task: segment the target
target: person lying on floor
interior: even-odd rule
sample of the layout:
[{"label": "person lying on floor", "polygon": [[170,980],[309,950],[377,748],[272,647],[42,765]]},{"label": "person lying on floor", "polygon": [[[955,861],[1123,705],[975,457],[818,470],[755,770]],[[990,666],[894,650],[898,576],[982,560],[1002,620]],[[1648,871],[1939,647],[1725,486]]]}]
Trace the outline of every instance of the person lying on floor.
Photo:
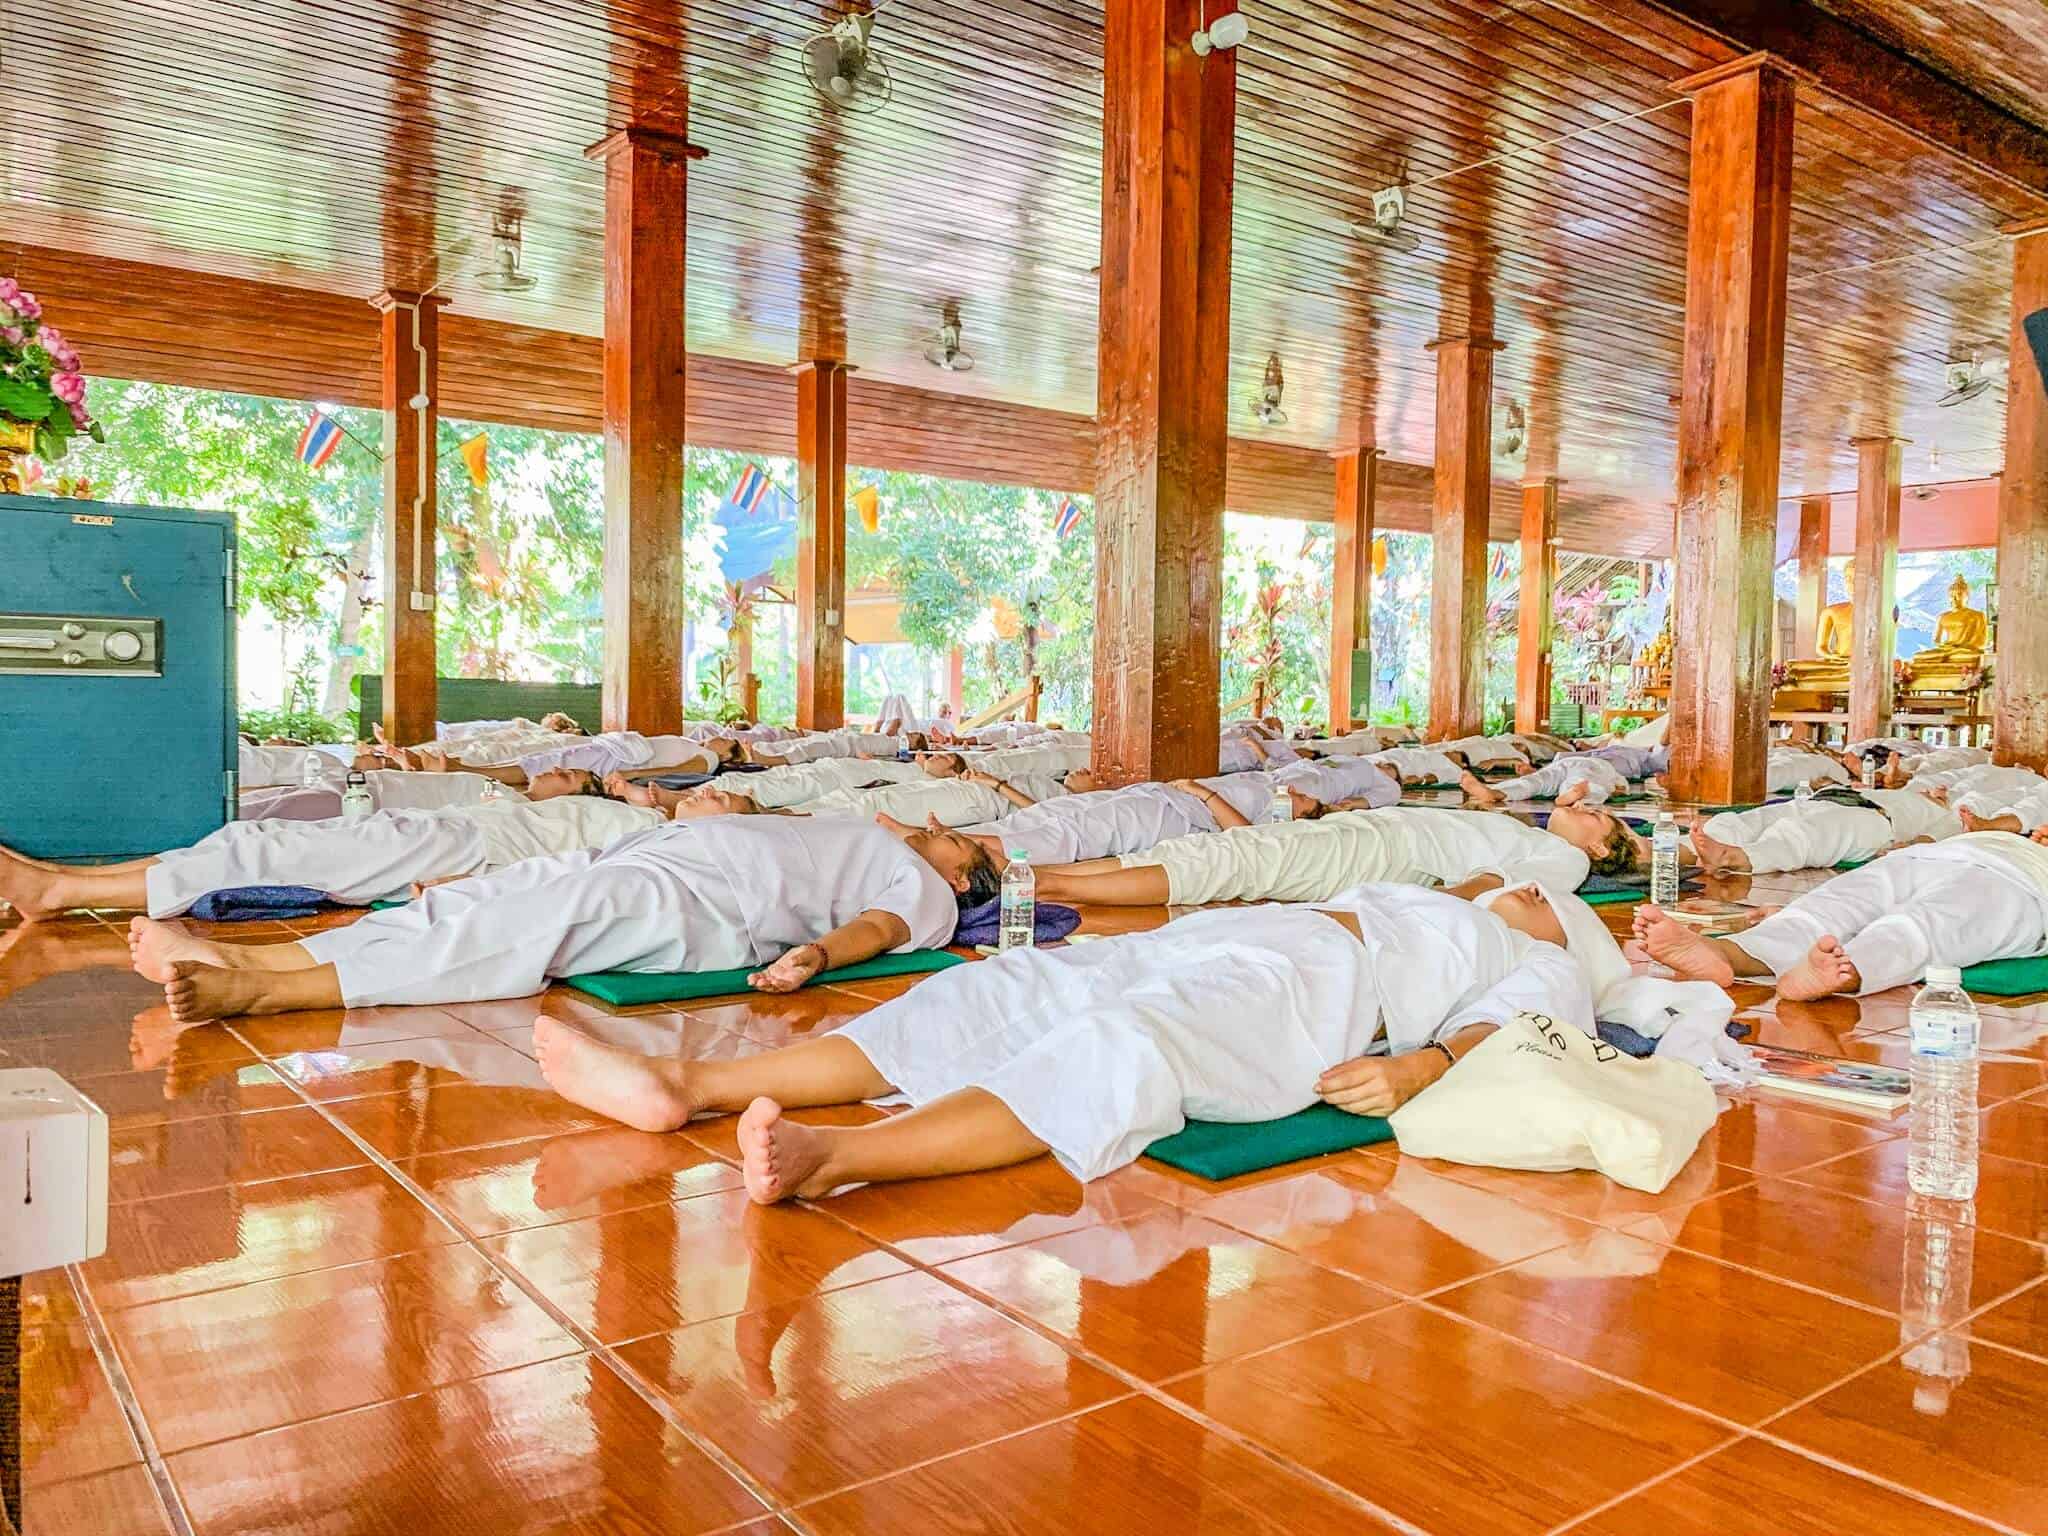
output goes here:
[{"label": "person lying on floor", "polygon": [[1468,804],[1485,807],[1546,798],[1561,806],[1604,804],[1612,793],[1626,793],[1630,782],[1622,771],[1594,753],[1557,756],[1544,766],[1489,786],[1468,770],[1461,775],[1460,784]]},{"label": "person lying on floor", "polygon": [[1021,775],[1062,776],[1090,766],[1092,748],[1087,739],[1073,742],[1033,742],[1017,746],[984,751],[952,752],[933,756],[958,759],[961,772],[972,767],[1005,779],[1014,779]]},{"label": "person lying on floor", "polygon": [[172,1015],[186,1022],[305,1009],[478,1001],[530,995],[554,978],[600,971],[665,973],[759,966],[748,983],[761,992],[790,992],[823,970],[951,941],[960,910],[996,899],[1001,880],[979,844],[951,832],[916,831],[899,838],[871,824],[840,818],[723,815],[653,826],[599,849],[532,859],[495,872],[429,888],[415,901],[285,945],[216,944],[142,917],[131,924],[140,973],[163,983]]},{"label": "person lying on floor", "polygon": [[1945,769],[1921,769],[1913,773],[1906,787],[1937,801],[1952,804],[1980,795],[1991,796],[2029,794],[2048,785],[2048,779],[2027,767],[1974,764]]},{"label": "person lying on floor", "polygon": [[[535,794],[530,784],[526,790],[511,788],[486,775],[467,772],[423,773],[387,768],[373,768],[362,774],[375,810],[428,810],[470,805],[501,796],[512,799],[548,798],[551,793],[574,792],[556,788]],[[292,786],[258,789],[238,796],[238,820],[266,820],[322,821],[341,816],[346,779],[333,779],[314,786]]]},{"label": "person lying on floor", "polygon": [[1990,752],[1972,747],[1936,747],[1912,737],[1865,738],[1847,744],[1836,756],[1855,781],[1861,781],[1866,760],[1873,757],[1878,760],[1881,772],[1890,773],[1895,768],[1909,777],[1916,768],[1923,766],[1935,770],[1962,767],[1990,762]]},{"label": "person lying on floor", "polygon": [[794,817],[853,817],[906,830],[929,826],[951,828],[989,822],[1007,815],[1011,804],[990,788],[964,779],[919,777],[908,781],[838,791],[796,805],[769,807],[744,793],[742,787],[707,784],[677,793],[671,812],[674,819],[683,820],[715,816],[757,814]]},{"label": "person lying on floor", "polygon": [[[1483,907],[1407,886],[1369,884],[1331,893],[1317,905],[1220,909],[1086,946],[1022,950],[939,973],[823,1038],[733,1061],[683,1061],[616,1050],[547,1015],[535,1022],[536,1054],[547,1081],[569,1101],[649,1132],[676,1131],[698,1113],[743,1113],[738,1131],[748,1192],[758,1202],[821,1196],[843,1185],[962,1173],[1021,1162],[1048,1152],[1083,1181],[1111,1173],[1193,1118],[1243,1123],[1275,1119],[1322,1101],[1360,1115],[1383,1115],[1417,1095],[1518,1010],[1531,1010],[1592,1033],[1593,989],[1575,954],[1581,942],[1615,945],[1583,902],[1528,887],[1491,893]],[[788,1121],[783,1110],[898,1098],[915,1107],[871,1126],[826,1129]]]},{"label": "person lying on floor", "polygon": [[620,731],[576,738],[526,752],[509,764],[476,764],[466,759],[453,759],[438,748],[388,749],[386,755],[402,769],[427,773],[468,772],[482,775],[519,789],[542,773],[560,769],[589,771],[600,779],[616,774],[634,778],[681,772],[715,772],[722,764],[738,760],[739,744],[727,737],[701,743],[680,735],[645,736],[637,732]]},{"label": "person lying on floor", "polygon": [[1565,807],[1551,813],[1547,831],[1505,814],[1447,808],[1394,806],[1375,810],[1333,812],[1318,819],[1242,827],[1209,835],[1177,838],[1117,859],[1037,871],[1037,895],[1052,902],[1118,905],[1194,905],[1233,900],[1317,901],[1363,881],[1446,887],[1468,897],[1495,886],[1533,881],[1572,891],[1592,872],[1613,876],[1631,875],[1644,865],[1642,843],[1624,822],[1606,811]]},{"label": "person lying on floor", "polygon": [[1858,869],[1835,876],[1739,934],[1710,939],[1649,905],[1636,909],[1635,932],[1653,958],[1683,977],[1720,983],[1774,978],[1779,996],[1800,1001],[1838,994],[1865,995],[1918,980],[1930,964],[1964,967],[1995,959],[2034,956],[2048,950],[2048,847],[2007,832],[1978,832],[1896,850]]},{"label": "person lying on floor", "polygon": [[1478,735],[1439,741],[1431,744],[1440,752],[1465,768],[1481,773],[1496,772],[1524,772],[1531,766],[1527,756],[1511,738]]},{"label": "person lying on floor", "polygon": [[1340,736],[1303,739],[1296,744],[1318,757],[1346,756],[1370,754],[1393,748],[1415,745],[1420,739],[1414,728],[1405,726],[1361,726]]},{"label": "person lying on floor", "polygon": [[836,757],[767,768],[758,772],[728,775],[719,781],[719,787],[752,799],[765,810],[798,805],[844,790],[862,788],[878,784],[908,782],[937,776],[929,766],[934,759],[912,762],[884,759]]},{"label": "person lying on floor", "polygon": [[605,799],[591,774],[559,769],[535,781],[533,797],[424,810],[383,810],[359,821],[237,820],[185,848],[115,865],[56,865],[30,860],[0,847],[0,894],[30,922],[63,910],[85,908],[144,910],[157,919],[178,916],[211,892],[254,886],[290,885],[320,891],[336,902],[354,905],[405,897],[414,886],[494,871],[523,860],[600,847],[665,820],[662,813]]},{"label": "person lying on floor", "polygon": [[1767,750],[1767,793],[1778,794],[1792,792],[1802,783],[1817,790],[1833,785],[1849,785],[1849,774],[1840,761],[1829,755],[1793,746],[1773,745]]},{"label": "person lying on floor", "polygon": [[[1240,773],[1224,770],[1206,779],[1173,781],[1177,787],[1193,783],[1225,796],[1245,821],[1227,820],[1226,827],[1269,819],[1263,812],[1280,793],[1291,788],[1324,805],[1350,800],[1366,801],[1366,808],[1394,804],[1402,786],[1398,773],[1374,759],[1346,758],[1317,761],[1289,757],[1271,768]],[[1047,796],[1042,778],[1017,784],[974,767],[960,777],[993,789],[1013,806],[1026,810],[1048,800],[1098,792],[1092,774],[1070,774],[1056,784],[1058,795]],[[1157,790],[1166,786],[1150,783],[1127,787]],[[1077,790],[1072,787],[1076,781],[1087,787]]]},{"label": "person lying on floor", "polygon": [[265,788],[306,786],[310,758],[318,782],[339,789],[351,768],[366,770],[384,766],[375,752],[362,750],[355,742],[301,746],[259,745],[241,740],[238,744],[237,786],[244,792]]},{"label": "person lying on floor", "polygon": [[2000,830],[2029,835],[2048,825],[2048,779],[2029,784],[2008,784],[2001,787],[1981,788],[1959,795],[1951,793],[1946,801],[1968,831]]},{"label": "person lying on floor", "polygon": [[1382,749],[1365,754],[1366,760],[1393,771],[1404,788],[1432,785],[1446,787],[1458,784],[1466,771],[1461,764],[1433,747],[1408,746]]},{"label": "person lying on floor", "polygon": [[1965,831],[1964,823],[1949,809],[1911,790],[1873,787],[1855,792],[1868,806],[1854,806],[1820,798],[1809,802],[1777,802],[1746,811],[1720,813],[1696,823],[1689,837],[1698,865],[1709,872],[1765,874],[1871,860],[1892,849],[1950,838]]},{"label": "person lying on floor", "polygon": [[743,749],[744,762],[771,767],[808,763],[829,758],[897,759],[908,749],[907,738],[851,729],[843,729],[770,744],[746,743]]}]

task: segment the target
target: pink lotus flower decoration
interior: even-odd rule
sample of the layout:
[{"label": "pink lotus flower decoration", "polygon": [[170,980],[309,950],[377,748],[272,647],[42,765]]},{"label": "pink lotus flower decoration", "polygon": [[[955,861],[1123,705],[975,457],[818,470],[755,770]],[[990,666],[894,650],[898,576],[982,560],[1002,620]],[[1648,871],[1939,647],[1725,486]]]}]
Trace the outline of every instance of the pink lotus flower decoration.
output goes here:
[{"label": "pink lotus flower decoration", "polygon": [[33,428],[35,455],[49,463],[63,458],[71,439],[80,435],[104,442],[104,433],[86,406],[87,385],[81,356],[60,330],[42,323],[43,306],[14,279],[0,276],[0,420]]}]

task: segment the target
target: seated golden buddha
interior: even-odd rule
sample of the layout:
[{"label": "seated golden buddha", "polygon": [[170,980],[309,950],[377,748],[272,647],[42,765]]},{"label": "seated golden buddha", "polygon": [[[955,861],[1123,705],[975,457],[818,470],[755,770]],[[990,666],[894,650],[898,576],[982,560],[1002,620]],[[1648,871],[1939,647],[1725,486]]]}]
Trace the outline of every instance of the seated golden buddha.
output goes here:
[{"label": "seated golden buddha", "polygon": [[1850,686],[1850,662],[1853,645],[1853,572],[1844,570],[1845,600],[1824,607],[1820,618],[1816,640],[1817,656],[1790,660],[1785,664],[1786,688],[1818,692],[1847,692]]},{"label": "seated golden buddha", "polygon": [[1908,663],[1911,676],[1910,689],[1916,692],[1959,692],[1965,689],[1968,679],[1981,670],[1989,630],[1986,614],[1968,607],[1969,582],[1959,574],[1949,586],[1950,608],[1939,617],[1932,645],[1912,657]]}]

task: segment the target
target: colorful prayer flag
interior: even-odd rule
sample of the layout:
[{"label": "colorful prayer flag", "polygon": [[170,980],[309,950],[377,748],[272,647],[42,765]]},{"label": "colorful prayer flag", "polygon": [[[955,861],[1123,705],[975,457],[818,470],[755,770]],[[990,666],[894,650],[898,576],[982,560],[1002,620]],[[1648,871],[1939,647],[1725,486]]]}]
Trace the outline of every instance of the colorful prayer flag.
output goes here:
[{"label": "colorful prayer flag", "polygon": [[879,487],[872,485],[856,488],[851,497],[862,526],[867,533],[874,534],[878,531],[879,515]]},{"label": "colorful prayer flag", "polygon": [[1063,498],[1055,516],[1054,525],[1056,535],[1061,538],[1067,537],[1077,528],[1082,515],[1081,510],[1071,498]]},{"label": "colorful prayer flag", "polygon": [[482,490],[490,479],[487,458],[488,442],[486,433],[480,432],[461,444],[459,451],[474,488]]},{"label": "colorful prayer flag", "polygon": [[765,472],[758,465],[750,463],[741,473],[730,495],[730,499],[736,507],[750,516],[757,512],[771,488],[771,483]]},{"label": "colorful prayer flag", "polygon": [[324,466],[338,449],[343,437],[343,429],[337,421],[316,410],[310,417],[298,443],[297,457],[302,464],[317,470]]}]

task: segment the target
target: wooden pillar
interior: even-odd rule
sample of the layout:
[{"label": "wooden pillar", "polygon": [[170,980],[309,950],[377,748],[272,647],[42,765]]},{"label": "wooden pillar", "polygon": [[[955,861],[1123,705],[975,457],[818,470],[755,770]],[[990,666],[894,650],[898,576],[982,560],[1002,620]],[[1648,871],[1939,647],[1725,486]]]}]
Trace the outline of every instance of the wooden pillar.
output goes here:
[{"label": "wooden pillar", "polygon": [[1375,536],[1377,464],[1382,449],[1359,449],[1336,457],[1333,520],[1335,530],[1331,638],[1329,658],[1330,692],[1328,733],[1335,737],[1369,720],[1371,703],[1371,624],[1372,546]]},{"label": "wooden pillar", "polygon": [[1681,401],[1670,786],[1675,798],[1715,802],[1759,801],[1764,797],[1774,600],[1773,585],[1795,80],[1781,65],[1759,54],[1695,76],[1681,85],[1693,95],[1685,348]]},{"label": "wooden pillar", "polygon": [[964,671],[965,655],[963,647],[956,644],[949,651],[947,660],[946,697],[951,708],[955,729],[964,717]]},{"label": "wooden pillar", "polygon": [[[1109,0],[1105,13],[1104,156],[1099,321],[1096,610],[1093,768],[1105,785],[1213,774],[1218,766],[1222,528],[1229,401],[1229,337],[1236,52],[1225,49],[1197,57],[1189,41],[1202,22],[1201,0]],[[1234,6],[1224,0],[1206,16],[1211,25]]]},{"label": "wooden pillar", "polygon": [[1827,496],[1804,498],[1800,505],[1797,551],[1798,582],[1793,657],[1800,658],[1814,655],[1822,609],[1826,606],[1827,572],[1831,523],[1831,503]]},{"label": "wooden pillar", "polygon": [[796,725],[805,730],[828,730],[844,724],[845,674],[844,630],[846,550],[846,363],[821,358],[796,365],[797,386],[798,536],[796,560]]},{"label": "wooden pillar", "polygon": [[383,540],[384,645],[383,728],[386,740],[402,746],[433,740],[437,734],[436,590],[437,549],[438,312],[446,300],[409,291],[387,290],[371,301],[379,311],[382,358],[381,401],[385,453]]},{"label": "wooden pillar", "polygon": [[1896,648],[1896,571],[1899,535],[1903,439],[1886,436],[1855,439],[1858,456],[1858,494],[1853,589],[1853,648],[1848,732],[1850,741],[1889,735],[1893,693],[1893,661]]},{"label": "wooden pillar", "polygon": [[1553,596],[1557,502],[1557,478],[1549,477],[1522,487],[1521,558],[1518,622],[1516,731],[1538,732],[1547,730],[1550,716],[1552,672]]},{"label": "wooden pillar", "polygon": [[602,712],[604,727],[667,735],[679,731],[682,717],[683,545],[684,444],[686,423],[684,285],[687,162],[702,152],[671,134],[629,125],[585,152],[604,164],[606,181],[604,406],[605,534],[603,601],[605,657]]},{"label": "wooden pillar", "polygon": [[1493,355],[1502,345],[1489,337],[1460,337],[1432,341],[1437,368],[1431,629],[1430,740],[1443,740],[1475,734],[1482,730],[1484,713],[1487,541],[1491,495],[1491,394]]},{"label": "wooden pillar", "polygon": [[1996,762],[2048,771],[2048,376],[2026,333],[2030,323],[2048,353],[2048,220],[2011,229],[2014,269],[2004,460],[1999,499],[1999,539],[1997,555],[1998,611],[1993,711],[1993,749]]}]

